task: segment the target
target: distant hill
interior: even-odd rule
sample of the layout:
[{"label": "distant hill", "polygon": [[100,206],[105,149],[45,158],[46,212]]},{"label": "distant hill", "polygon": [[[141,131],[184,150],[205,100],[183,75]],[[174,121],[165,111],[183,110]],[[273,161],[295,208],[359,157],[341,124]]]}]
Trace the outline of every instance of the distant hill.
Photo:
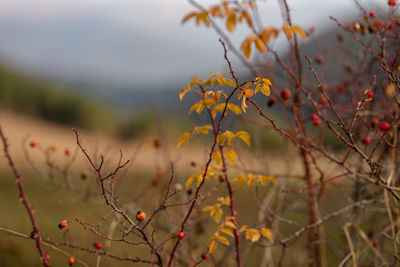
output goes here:
[{"label": "distant hill", "polygon": [[30,76],[0,65],[0,104],[2,109],[8,109],[54,122],[67,125],[95,130],[103,130],[110,127],[112,120],[110,109],[107,105],[91,99],[59,84],[31,77]]}]

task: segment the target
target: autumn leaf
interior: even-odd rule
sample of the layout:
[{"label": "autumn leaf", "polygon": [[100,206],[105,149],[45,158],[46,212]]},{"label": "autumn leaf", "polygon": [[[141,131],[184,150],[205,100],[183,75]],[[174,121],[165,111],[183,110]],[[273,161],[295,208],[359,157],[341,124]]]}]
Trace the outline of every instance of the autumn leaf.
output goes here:
[{"label": "autumn leaf", "polygon": [[251,229],[251,228],[246,230],[246,239],[249,240],[254,243],[255,242],[256,242],[260,239],[261,235],[259,231],[260,230],[255,229]]},{"label": "autumn leaf", "polygon": [[226,226],[230,227],[234,229],[236,229],[236,227],[234,223],[230,221],[227,221],[223,224]]},{"label": "autumn leaf", "polygon": [[239,138],[249,146],[251,146],[250,136],[247,132],[243,131],[240,131],[236,132],[236,137],[238,137]]},{"label": "autumn leaf", "polygon": [[262,53],[265,52],[265,48],[266,48],[263,40],[259,38],[258,38],[254,40],[256,49]]},{"label": "autumn leaf", "polygon": [[237,157],[237,155],[235,151],[231,149],[227,149],[225,152],[226,158],[230,165],[234,165],[235,160]]},{"label": "autumn leaf", "polygon": [[226,26],[228,30],[228,31],[232,32],[234,31],[236,27],[237,19],[236,14],[234,10],[230,10],[227,16],[226,22]]},{"label": "autumn leaf", "polygon": [[224,80],[226,84],[234,88],[238,87],[237,86],[235,82],[231,79],[227,78],[224,79]]},{"label": "autumn leaf", "polygon": [[245,10],[242,11],[239,21],[240,20],[241,23],[243,19],[246,21],[247,24],[251,29],[252,25],[252,19],[250,14]]},{"label": "autumn leaf", "polygon": [[297,26],[292,26],[291,28],[292,32],[298,34],[302,39],[306,39],[307,37],[306,33],[304,31],[301,27]]},{"label": "autumn leaf", "polygon": [[177,143],[175,146],[177,148],[179,148],[182,144],[187,145],[189,138],[192,137],[192,134],[188,132],[185,132],[182,136],[178,138]]},{"label": "autumn leaf", "polygon": [[239,106],[236,105],[231,103],[228,103],[228,109],[235,113],[236,115],[241,113],[242,112]]},{"label": "autumn leaf", "polygon": [[230,244],[229,240],[225,237],[223,236],[217,236],[216,239],[218,240],[223,244],[229,246]]},{"label": "autumn leaf", "polygon": [[228,235],[232,237],[234,237],[234,235],[231,229],[223,228],[224,229],[220,229],[219,231]]},{"label": "autumn leaf", "polygon": [[270,241],[274,240],[273,239],[273,235],[270,229],[266,228],[262,228],[261,232],[263,237],[269,240]]},{"label": "autumn leaf", "polygon": [[246,104],[246,98],[247,97],[243,96],[241,104],[242,109],[244,113],[246,113],[246,109],[248,106]]},{"label": "autumn leaf", "polygon": [[251,186],[255,180],[255,176],[251,173],[249,173],[247,177],[247,186],[250,187],[251,187]]},{"label": "autumn leaf", "polygon": [[210,129],[211,131],[212,127],[211,125],[205,125],[203,126],[196,126],[194,129],[195,132],[199,134],[201,134],[199,133],[203,134],[207,135]]},{"label": "autumn leaf", "polygon": [[185,23],[190,19],[198,16],[198,13],[196,12],[192,12],[188,14],[183,18],[183,19],[181,23],[183,24]]},{"label": "autumn leaf", "polygon": [[247,38],[242,44],[241,49],[243,52],[244,56],[248,59],[250,59],[252,54],[252,50],[251,43]]},{"label": "autumn leaf", "polygon": [[220,204],[216,204],[213,206],[207,206],[203,208],[203,212],[208,212],[210,213],[210,217],[212,217],[215,222],[218,223],[220,220],[223,214],[223,210],[221,209]]},{"label": "autumn leaf", "polygon": [[271,176],[260,176],[257,181],[262,185],[265,186],[267,181],[273,182],[274,183],[278,183],[278,180],[275,178]]},{"label": "autumn leaf", "polygon": [[239,231],[240,232],[246,231],[248,228],[248,226],[246,225],[242,225]]},{"label": "autumn leaf", "polygon": [[291,41],[293,37],[293,33],[289,25],[285,24],[282,28],[286,35],[288,40]]},{"label": "autumn leaf", "polygon": [[237,182],[240,187],[243,188],[244,183],[246,179],[245,177],[241,175],[242,176],[235,177],[237,178],[232,179],[231,184],[233,184]]},{"label": "autumn leaf", "polygon": [[212,241],[209,248],[209,252],[212,253],[216,250],[217,246],[217,242],[215,241],[216,240]]}]

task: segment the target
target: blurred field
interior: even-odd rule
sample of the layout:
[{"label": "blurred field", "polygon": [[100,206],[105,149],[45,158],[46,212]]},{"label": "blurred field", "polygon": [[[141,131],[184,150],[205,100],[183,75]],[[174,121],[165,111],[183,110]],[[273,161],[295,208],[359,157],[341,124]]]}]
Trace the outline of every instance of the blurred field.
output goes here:
[{"label": "blurred field", "polygon": [[[8,138],[12,155],[22,173],[28,196],[34,207],[38,207],[36,212],[39,224],[45,236],[54,241],[62,241],[62,235],[56,226],[63,218],[72,221],[67,238],[70,242],[91,248],[93,242],[102,241],[85,230],[73,219],[78,218],[90,223],[98,223],[108,210],[99,196],[88,194],[97,190],[96,179],[87,161],[77,149],[75,137],[71,128],[57,125],[3,110],[0,116],[0,122]],[[79,130],[81,142],[92,156],[98,160],[100,154],[105,155],[105,170],[113,170],[118,162],[120,148],[125,159],[131,159],[132,163],[126,168],[118,179],[117,191],[123,203],[131,203],[126,207],[132,217],[139,208],[151,212],[163,194],[161,188],[165,185],[170,174],[169,161],[174,162],[176,183],[184,184],[189,175],[201,170],[209,151],[209,146],[204,144],[204,140],[197,141],[193,140],[192,145],[178,150],[173,148],[175,140],[171,138],[162,140],[160,149],[154,147],[155,136],[150,135],[142,140],[122,141],[106,135],[83,130]],[[0,166],[0,210],[4,211],[0,219],[0,226],[9,229],[28,234],[31,228],[24,208],[19,204],[14,179],[3,157],[1,157]],[[301,173],[299,162],[288,160],[294,152],[289,148],[284,151],[258,149],[254,147],[257,158],[251,157],[248,151],[239,147],[241,164],[246,160],[246,168],[254,171],[258,170],[283,177]],[[40,266],[33,242],[12,236],[0,231],[0,260],[3,266]],[[253,222],[257,216],[253,193],[250,189],[244,189],[242,194],[238,194],[239,221],[244,224]],[[298,206],[289,207],[285,217],[307,224],[305,208],[302,204],[306,201],[306,194],[288,194],[288,203],[299,203]],[[68,184],[59,172],[46,165],[44,154],[40,150],[45,151],[50,148],[52,163],[61,168],[70,160],[63,152],[69,148],[76,159],[71,166],[70,180]],[[337,195],[348,195],[341,187],[334,191],[336,182],[328,185],[321,202],[327,212],[339,207],[347,200],[339,197],[333,205],[331,199]],[[141,255],[139,249],[113,243],[107,249],[117,251],[119,255]],[[48,248],[53,266],[67,266],[65,255]],[[97,260],[96,256],[63,248],[93,266]],[[159,217],[165,221],[168,231],[173,231],[177,223],[164,214]],[[206,215],[201,215],[200,209],[196,216],[200,216],[190,228],[199,230],[197,224],[211,219]],[[102,266],[131,266],[125,262],[113,263],[102,257]],[[286,180],[289,187],[300,188],[305,185],[299,180]],[[205,244],[214,229],[203,229],[204,234],[200,234]],[[263,250],[254,248],[248,256],[249,263],[253,257],[257,257]],[[226,196],[226,188],[215,187],[215,196]],[[283,228],[285,233],[294,232],[297,228],[289,225]],[[28,164],[24,151],[28,153],[35,163],[34,166]],[[334,166],[327,165],[328,173],[336,174]],[[190,196],[183,192],[178,196],[182,200],[189,199]],[[172,208],[171,214],[182,213],[182,208]],[[38,147],[30,148],[28,143],[33,140],[38,143]],[[106,220],[102,231],[106,233],[110,222]],[[207,186],[206,192],[214,187],[214,182]],[[191,161],[197,162],[198,167],[191,167]],[[35,173],[35,168],[41,169],[43,173]],[[299,247],[297,253],[304,251],[305,247]],[[209,198],[202,206],[214,201]],[[275,253],[279,253],[280,248],[274,248]],[[83,173],[89,178],[81,179]],[[289,200],[294,197],[299,201]],[[159,186],[151,186],[156,182]],[[52,171],[54,178],[50,179]],[[69,183],[73,185],[71,190]]]}]

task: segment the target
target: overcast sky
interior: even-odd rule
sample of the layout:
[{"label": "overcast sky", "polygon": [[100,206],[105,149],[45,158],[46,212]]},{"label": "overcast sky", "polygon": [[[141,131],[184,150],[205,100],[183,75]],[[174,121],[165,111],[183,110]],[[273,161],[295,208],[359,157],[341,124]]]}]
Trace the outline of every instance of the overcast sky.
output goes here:
[{"label": "overcast sky", "polygon": [[[0,0],[0,57],[33,73],[75,81],[98,81],[109,82],[132,88],[146,87],[156,88],[188,81],[194,75],[206,75],[210,71],[222,71],[224,67],[221,48],[218,42],[218,37],[212,30],[194,26],[194,23],[180,24],[183,16],[194,9],[186,0]],[[291,7],[294,22],[306,28],[314,26],[317,32],[322,32],[333,25],[329,19],[329,15],[344,19],[356,9],[353,0],[288,0]],[[262,1],[260,8],[264,25],[282,25],[279,8],[276,0]],[[244,26],[231,36],[238,45],[246,33]],[[198,0],[202,5],[207,6],[218,1]],[[375,1],[360,1],[367,6]]]}]

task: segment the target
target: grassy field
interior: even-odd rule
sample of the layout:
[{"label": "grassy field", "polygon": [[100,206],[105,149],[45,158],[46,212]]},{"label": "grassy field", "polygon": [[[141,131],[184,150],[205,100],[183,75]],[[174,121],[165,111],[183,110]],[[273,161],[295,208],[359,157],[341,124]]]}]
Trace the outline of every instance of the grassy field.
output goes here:
[{"label": "grassy field", "polygon": [[[99,194],[89,194],[98,190],[98,184],[95,176],[87,161],[77,147],[74,132],[69,128],[56,125],[8,112],[1,111],[0,122],[8,139],[11,152],[22,174],[28,197],[34,207],[42,233],[53,241],[61,242],[66,238],[69,242],[92,249],[92,242],[102,242],[107,250],[115,252],[121,256],[147,256],[139,247],[132,247],[114,242],[107,243],[82,228],[76,219],[95,224],[109,211]],[[137,210],[144,210],[151,214],[161,199],[170,174],[169,162],[173,161],[176,175],[174,183],[183,185],[190,174],[201,170],[209,152],[209,145],[193,141],[191,146],[177,150],[173,147],[175,139],[162,140],[160,149],[154,147],[155,136],[129,142],[125,142],[103,135],[96,134],[86,131],[79,131],[81,141],[90,154],[98,160],[100,153],[105,156],[104,170],[111,171],[119,161],[120,150],[126,159],[130,159],[131,163],[119,176],[116,189],[122,203],[129,203],[125,208],[133,217]],[[284,177],[302,173],[300,163],[293,159],[290,148],[282,152],[253,149],[258,157],[251,157],[248,150],[239,147],[240,154],[239,165],[245,161],[248,169],[274,175],[286,184],[288,188],[302,188],[305,184],[299,180],[291,180]],[[29,235],[31,227],[25,210],[18,200],[18,194],[14,179],[4,157],[0,157],[0,211],[0,227]],[[33,241],[13,236],[0,230],[0,258],[1,266],[40,266]],[[206,245],[216,226],[207,215],[200,211],[203,206],[216,202],[214,197],[204,199],[195,214],[196,218],[189,227],[192,236]],[[351,194],[340,180],[328,185],[321,199],[321,210],[328,212],[341,208],[348,200],[342,196]],[[258,216],[256,201],[254,197],[255,192],[247,188],[241,189],[236,186],[236,190],[242,190],[236,200],[239,212],[238,217],[241,224],[252,224]],[[286,194],[285,203],[290,203],[283,214],[285,218],[293,220],[302,225],[307,225],[306,193],[299,194]],[[176,226],[179,222],[172,218],[182,218],[185,209],[181,207],[169,209],[167,213],[163,213],[156,219],[164,225],[155,225],[166,230],[160,235],[166,239],[170,232],[176,232]],[[288,257],[287,264],[306,261],[304,239],[300,238],[291,249],[293,255]],[[95,266],[98,259],[96,255],[61,247],[66,254],[70,253],[90,266]],[[51,256],[52,266],[67,266],[67,256],[47,246],[46,250]],[[61,172],[46,163],[45,151],[50,150],[51,164],[62,169],[71,158],[77,157],[71,165],[68,184]],[[252,245],[250,250],[245,250],[246,266],[251,266],[252,259],[256,259],[262,256],[265,249]],[[215,197],[227,195],[226,188],[211,181],[203,192],[212,192]],[[131,266],[131,263],[114,261],[100,256],[100,266]],[[284,237],[296,231],[299,227],[281,223],[280,231]],[[325,231],[334,237],[339,231],[335,221],[327,224]],[[68,233],[64,236],[65,231],[61,231],[56,227],[62,219],[68,220],[70,224]],[[112,224],[111,219],[107,217],[102,224],[101,232],[107,234]],[[176,200],[187,201],[191,197],[184,191],[179,193]],[[326,165],[327,173],[335,174],[335,166]],[[275,247],[273,251],[273,257],[279,257],[280,247]],[[224,254],[234,256],[226,247],[219,255]],[[35,148],[28,147],[32,139],[39,145]],[[338,262],[337,258],[332,252],[329,256],[332,262]],[[65,148],[73,151],[71,156],[64,155]],[[271,183],[264,190],[278,189]],[[26,152],[35,164],[28,164]],[[239,170],[232,170],[232,177],[239,174]],[[116,228],[114,235],[118,235],[120,229]],[[203,229],[202,223],[206,222],[207,228]],[[196,167],[191,166],[192,161],[196,162]],[[156,181],[159,186],[151,186]],[[205,248],[195,248],[195,252]],[[82,180],[83,173],[87,178]],[[256,194],[263,194],[262,190]],[[207,266],[212,263],[203,263]],[[343,241],[340,237],[338,243]]]}]

